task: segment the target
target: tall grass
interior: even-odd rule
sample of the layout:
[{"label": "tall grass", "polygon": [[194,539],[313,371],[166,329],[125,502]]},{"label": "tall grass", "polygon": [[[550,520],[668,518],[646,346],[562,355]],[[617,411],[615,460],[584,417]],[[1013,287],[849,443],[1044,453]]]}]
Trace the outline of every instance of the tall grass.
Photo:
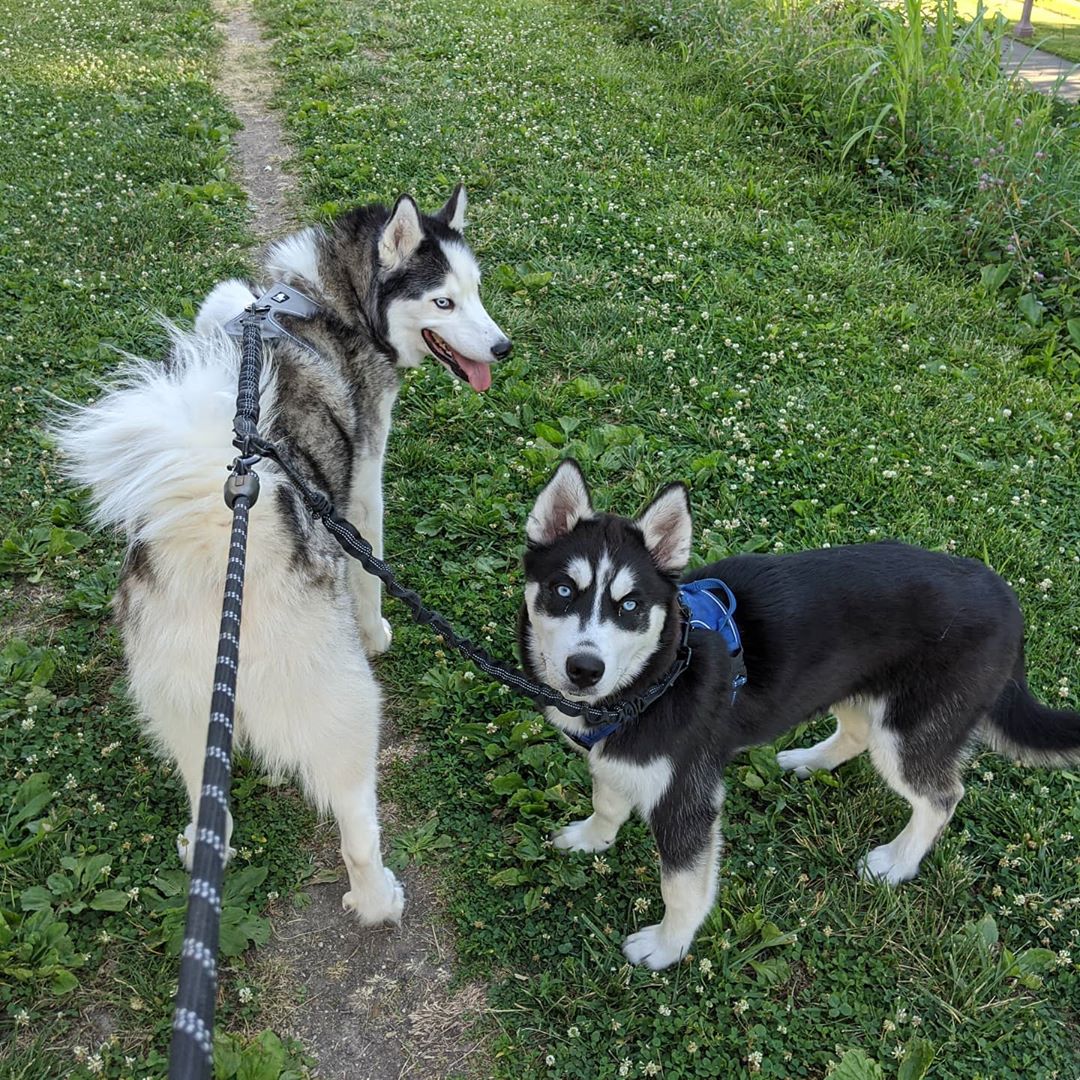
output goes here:
[{"label": "tall grass", "polygon": [[1051,311],[1066,343],[1066,322],[1080,313],[1080,111],[1028,90],[1000,73],[1000,59],[1006,24],[1000,15],[959,19],[953,0],[904,0],[887,6],[872,0],[723,0],[708,4],[687,0],[619,0],[617,14],[634,35],[676,49],[688,62],[702,67],[711,86],[727,100],[764,113],[792,136],[792,142],[859,172],[875,188],[923,209],[947,234],[942,245],[973,267],[994,266],[982,279],[990,286],[1033,298],[1020,309],[1031,322]]}]

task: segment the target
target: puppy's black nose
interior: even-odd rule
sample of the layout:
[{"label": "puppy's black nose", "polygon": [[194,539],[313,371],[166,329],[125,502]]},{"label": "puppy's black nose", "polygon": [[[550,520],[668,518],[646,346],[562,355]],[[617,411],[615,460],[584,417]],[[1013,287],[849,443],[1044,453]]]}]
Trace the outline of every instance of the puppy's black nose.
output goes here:
[{"label": "puppy's black nose", "polygon": [[505,338],[500,341],[491,347],[491,351],[494,357],[498,360],[503,360],[509,355],[512,349],[512,343],[510,339]]},{"label": "puppy's black nose", "polygon": [[566,662],[566,670],[569,677],[576,687],[583,689],[596,685],[604,674],[605,666],[601,658],[595,655],[586,653],[577,653],[569,656]]}]

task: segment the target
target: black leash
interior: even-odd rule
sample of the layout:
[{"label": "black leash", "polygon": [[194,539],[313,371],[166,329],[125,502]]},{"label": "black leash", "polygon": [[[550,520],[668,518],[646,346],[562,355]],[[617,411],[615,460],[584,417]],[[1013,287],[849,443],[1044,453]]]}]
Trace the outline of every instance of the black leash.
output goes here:
[{"label": "black leash", "polygon": [[691,652],[688,642],[689,622],[684,618],[683,636],[674,662],[663,678],[636,697],[621,701],[612,706],[597,706],[567,699],[545,684],[531,680],[517,668],[496,659],[467,638],[459,636],[445,617],[425,606],[417,593],[401,585],[389,564],[374,555],[370,544],[351,523],[339,516],[326,495],[310,487],[275,444],[260,437],[253,437],[250,444],[253,451],[276,462],[300,494],[311,511],[324,525],[348,555],[360,562],[363,569],[383,582],[387,593],[407,606],[417,623],[429,627],[449,645],[491,678],[542,707],[553,707],[568,716],[581,718],[591,724],[622,724],[640,715],[665,693],[690,664]]},{"label": "black leash", "polygon": [[221,890],[227,851],[227,829],[231,768],[231,756],[249,511],[259,495],[258,476],[249,469],[254,462],[246,441],[257,431],[262,358],[260,326],[262,317],[252,306],[244,321],[240,374],[234,429],[241,452],[225,485],[225,503],[234,511],[202,783],[170,1053],[169,1080],[210,1080],[213,1068],[213,1031],[217,984],[217,958],[221,912]]},{"label": "black leash", "polygon": [[349,555],[384,584],[388,594],[405,604],[419,624],[428,626],[453,648],[491,678],[537,704],[584,720],[593,727],[584,733],[563,732],[586,750],[646,710],[669,689],[690,664],[690,618],[683,608],[682,635],[674,663],[663,678],[636,697],[606,708],[565,699],[550,687],[529,679],[521,670],[495,659],[468,639],[457,634],[444,616],[424,606],[417,593],[400,585],[388,563],[374,555],[370,544],[349,522],[337,515],[328,496],[310,487],[275,444],[257,435],[263,337],[293,336],[273,320],[276,313],[299,314],[311,301],[292,290],[276,285],[228,325],[228,332],[241,335],[241,357],[233,441],[239,452],[225,486],[225,502],[234,512],[188,902],[170,1054],[169,1080],[210,1080],[213,1067],[213,1038],[222,883],[226,856],[232,742],[249,510],[258,497],[259,481],[251,467],[263,456],[277,463],[312,511]]}]

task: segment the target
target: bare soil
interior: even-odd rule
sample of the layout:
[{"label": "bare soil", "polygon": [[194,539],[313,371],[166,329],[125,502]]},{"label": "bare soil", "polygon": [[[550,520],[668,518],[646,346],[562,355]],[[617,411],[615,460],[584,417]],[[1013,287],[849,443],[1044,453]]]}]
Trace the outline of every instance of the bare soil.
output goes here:
[{"label": "bare soil", "polygon": [[[409,1077],[431,1080],[482,1073],[483,1039],[474,1030],[486,1007],[484,986],[453,983],[453,942],[441,914],[432,877],[415,867],[402,874],[407,899],[401,927],[363,928],[340,907],[346,886],[334,823],[318,827],[314,841],[318,868],[302,906],[280,903],[272,913],[272,940],[254,956],[255,978],[261,988],[262,1022],[279,1033],[294,1036],[317,1061],[315,1074],[328,1080],[399,1080]],[[244,125],[233,139],[235,163],[252,205],[254,232],[263,244],[284,234],[297,225],[297,182],[289,168],[290,154],[279,118],[269,107],[275,85],[267,48],[246,0],[214,0],[226,39],[217,87]],[[379,765],[410,756],[418,749],[386,732]],[[392,835],[404,814],[385,802],[380,806],[384,832]]]},{"label": "bare soil", "polygon": [[248,3],[243,0],[215,0],[215,7],[225,38],[221,66],[216,85],[244,126],[233,138],[234,157],[253,210],[253,229],[262,241],[274,239],[296,226],[297,179],[286,167],[291,158],[279,117],[268,107],[274,85],[268,45],[262,38]]}]

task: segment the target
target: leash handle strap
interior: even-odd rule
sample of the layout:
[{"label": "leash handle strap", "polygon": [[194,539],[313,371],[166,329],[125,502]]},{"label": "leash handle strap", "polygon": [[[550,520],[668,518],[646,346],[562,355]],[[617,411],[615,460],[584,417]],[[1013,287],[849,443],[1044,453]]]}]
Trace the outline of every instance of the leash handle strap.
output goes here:
[{"label": "leash handle strap", "polygon": [[249,512],[258,494],[258,478],[248,470],[251,438],[256,434],[259,416],[259,386],[262,367],[260,317],[253,307],[245,313],[237,406],[234,429],[244,457],[236,459],[224,493],[233,516],[195,840],[170,1052],[169,1080],[210,1080],[213,1070],[213,1040],[222,885],[227,854],[231,760]]}]

